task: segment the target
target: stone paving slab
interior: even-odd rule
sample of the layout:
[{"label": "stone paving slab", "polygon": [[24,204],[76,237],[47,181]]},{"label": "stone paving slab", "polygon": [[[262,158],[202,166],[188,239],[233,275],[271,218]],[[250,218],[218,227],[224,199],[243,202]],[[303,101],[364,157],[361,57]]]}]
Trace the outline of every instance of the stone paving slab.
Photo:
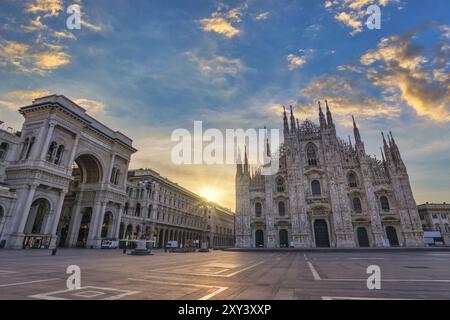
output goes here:
[{"label": "stone paving slab", "polygon": [[[307,252],[291,251],[261,252],[219,251],[179,254],[155,250],[153,256],[135,256],[123,255],[121,250],[86,250],[59,249],[56,256],[51,256],[48,251],[32,250],[22,251],[0,250],[0,299],[77,299],[81,300],[124,299],[148,299],[191,300],[223,299],[230,300],[249,299],[253,300],[306,299],[450,299],[450,252],[440,251],[368,251],[334,252],[314,251]],[[81,289],[73,291],[66,288],[67,277],[66,270],[69,265],[78,265],[81,270]],[[378,265],[381,270],[381,290],[368,290],[366,284],[368,275],[366,271],[369,265]]]}]

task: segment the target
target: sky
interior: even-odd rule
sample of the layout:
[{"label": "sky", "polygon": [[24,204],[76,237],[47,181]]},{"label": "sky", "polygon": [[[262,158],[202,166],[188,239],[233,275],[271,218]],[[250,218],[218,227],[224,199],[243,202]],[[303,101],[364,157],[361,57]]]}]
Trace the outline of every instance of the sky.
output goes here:
[{"label": "sky", "polygon": [[[175,144],[170,138],[175,129],[184,128],[192,132],[194,120],[203,121],[203,129],[278,128],[282,126],[282,105],[292,105],[299,120],[310,119],[317,122],[317,101],[327,99],[336,122],[338,135],[344,138],[351,134],[351,115],[355,115],[368,153],[380,157],[381,131],[392,131],[404,157],[417,203],[450,201],[450,14],[449,0],[323,0],[252,0],[230,1],[182,0],[137,0],[131,1],[95,0],[1,0],[0,5],[0,117],[4,127],[20,128],[23,120],[16,108],[32,103],[33,98],[50,94],[62,94],[78,103],[100,121],[132,138],[133,144],[139,151],[133,155],[130,168],[149,168],[191,190],[234,210],[235,200],[234,178],[235,165],[174,165],[169,157]],[[68,18],[67,7],[77,3],[81,9],[81,29],[68,30],[66,23]],[[381,29],[369,29],[365,23],[368,18],[366,8],[374,3],[381,9]]]}]

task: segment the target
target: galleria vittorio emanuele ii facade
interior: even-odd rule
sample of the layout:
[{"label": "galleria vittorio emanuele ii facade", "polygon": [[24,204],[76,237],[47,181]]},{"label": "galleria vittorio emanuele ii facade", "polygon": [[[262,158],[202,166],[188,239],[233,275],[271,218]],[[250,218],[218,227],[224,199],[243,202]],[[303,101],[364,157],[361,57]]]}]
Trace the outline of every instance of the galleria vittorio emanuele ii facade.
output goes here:
[{"label": "galleria vittorio emanuele ii facade", "polygon": [[327,102],[325,115],[319,104],[319,126],[307,119],[300,124],[291,110],[289,119],[284,110],[284,142],[280,150],[278,173],[271,175],[263,175],[259,169],[251,173],[246,154],[244,164],[237,164],[236,183],[236,245],[243,248],[260,247],[274,248],[285,247],[309,248],[314,247],[352,247],[419,246],[423,245],[423,229],[411,188],[407,171],[394,137],[390,134],[382,136],[382,161],[366,154],[364,144],[354,118],[354,143],[345,141],[337,137],[332,115]]},{"label": "galleria vittorio emanuele ii facade", "polygon": [[195,194],[149,169],[128,171],[131,155],[137,151],[132,145],[132,140],[120,132],[112,130],[87,114],[85,109],[60,94],[34,99],[33,104],[18,109],[25,119],[21,132],[16,133],[0,130],[0,246],[8,248],[34,248],[77,247],[100,248],[104,239],[124,239],[133,240],[145,237],[155,247],[163,247],[170,241],[176,241],[178,246],[194,245],[192,246],[225,247],[234,245],[234,213]]}]

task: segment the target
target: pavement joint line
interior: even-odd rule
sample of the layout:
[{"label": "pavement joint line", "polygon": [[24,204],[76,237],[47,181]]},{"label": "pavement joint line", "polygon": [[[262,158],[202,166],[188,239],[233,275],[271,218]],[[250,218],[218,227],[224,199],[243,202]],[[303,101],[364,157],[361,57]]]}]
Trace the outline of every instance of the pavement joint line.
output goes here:
[{"label": "pavement joint line", "polygon": [[211,289],[216,288],[218,289],[211,293],[201,297],[196,300],[207,300],[220,293],[228,289],[228,287],[219,286],[205,285],[188,283],[178,282],[164,281],[160,281],[156,280],[156,281],[148,279],[144,279],[128,278],[128,280],[146,282],[150,282],[155,283],[172,285],[179,286],[196,287],[200,288],[204,288]]},{"label": "pavement joint line", "polygon": [[126,296],[136,294],[141,292],[139,291],[135,291],[125,290],[113,288],[98,287],[92,286],[85,286],[87,287],[82,287],[78,289],[69,289],[54,291],[51,292],[38,294],[29,296],[31,298],[46,300],[68,300],[70,299],[60,297],[52,296],[58,294],[81,290],[91,289],[108,291],[112,291],[121,292],[121,294],[120,294],[102,299],[100,300],[116,300]]},{"label": "pavement joint line", "polygon": [[59,278],[52,278],[48,279],[45,279],[37,280],[22,282],[8,284],[4,284],[0,285],[0,287],[6,287],[17,286],[29,284],[45,282],[53,281],[58,280],[62,280]]},{"label": "pavement joint line", "polygon": [[241,269],[229,274],[220,274],[212,273],[198,272],[194,274],[190,272],[185,272],[177,270],[155,270],[152,272],[164,273],[181,274],[199,276],[220,277],[227,278],[231,277],[255,267],[265,262],[264,260],[249,266]]}]

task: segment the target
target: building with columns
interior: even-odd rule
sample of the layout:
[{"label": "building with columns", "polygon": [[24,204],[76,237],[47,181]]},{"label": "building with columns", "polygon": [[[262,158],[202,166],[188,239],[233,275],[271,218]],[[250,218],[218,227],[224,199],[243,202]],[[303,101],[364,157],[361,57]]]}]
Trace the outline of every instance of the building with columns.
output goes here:
[{"label": "building with columns", "polygon": [[87,114],[85,109],[62,95],[52,95],[36,99],[29,105],[18,109],[25,119],[21,131],[16,133],[0,130],[0,247],[15,248],[34,248],[75,247],[100,248],[103,239],[117,239],[138,237],[141,230],[145,230],[145,235],[151,240],[151,235],[156,235],[156,245],[168,240],[193,240],[206,241],[208,201],[149,170],[147,175],[138,171],[127,172],[131,156],[137,151],[132,145],[132,140],[120,132],[112,130]]},{"label": "building with columns", "polygon": [[[345,141],[337,136],[332,114],[327,102],[325,115],[319,103],[319,126],[307,119],[301,123],[295,117],[291,106],[289,118],[285,110],[283,114],[284,141],[279,151],[279,168],[276,174],[262,175],[260,169],[251,174],[246,153],[244,164],[237,164],[236,181],[236,247],[267,247],[271,248],[284,247],[337,247],[424,246],[423,231],[419,215],[411,188],[407,171],[396,142],[392,134],[382,136],[382,161],[367,155],[360,131],[353,118],[354,141]],[[267,143],[266,151],[270,153],[270,148]]]},{"label": "building with columns", "polygon": [[428,203],[428,202],[417,206],[422,223],[422,226],[425,232],[436,231],[434,232],[439,232],[445,245],[450,245],[450,204],[446,203]]},{"label": "building with columns", "polygon": [[[153,246],[161,248],[170,241],[177,241],[178,246],[202,246],[211,247],[234,246],[234,237],[233,233],[234,217],[233,213],[223,208],[163,177],[153,170],[149,169],[129,170],[127,189],[128,197],[122,217],[119,234],[119,239],[139,239],[145,228],[145,238],[153,241]],[[225,213],[229,219],[223,218]],[[215,228],[220,231],[215,233]]]}]

